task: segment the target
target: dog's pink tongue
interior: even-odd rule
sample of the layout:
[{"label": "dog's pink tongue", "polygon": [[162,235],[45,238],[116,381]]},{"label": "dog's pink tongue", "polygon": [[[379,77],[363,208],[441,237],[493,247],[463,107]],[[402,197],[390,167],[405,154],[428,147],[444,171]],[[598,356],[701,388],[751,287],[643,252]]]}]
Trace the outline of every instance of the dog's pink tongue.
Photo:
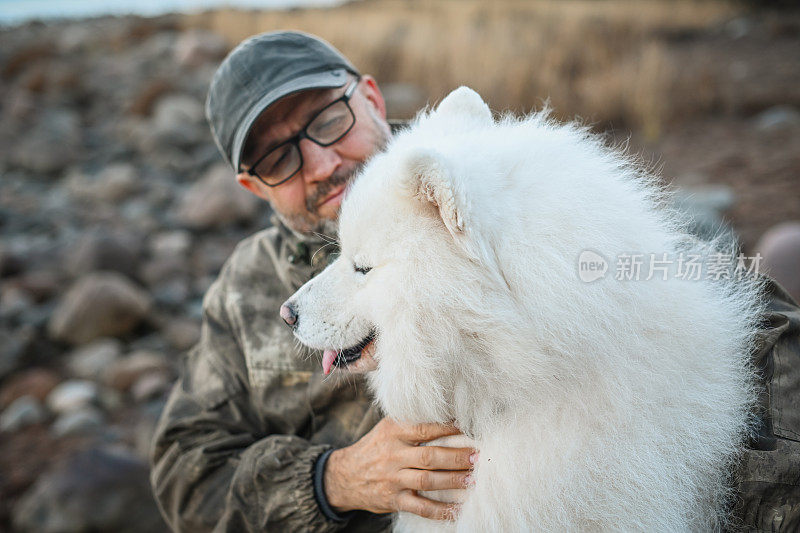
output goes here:
[{"label": "dog's pink tongue", "polygon": [[329,374],[338,354],[338,352],[332,349],[326,349],[323,354],[322,361],[322,366],[324,374],[327,375]]}]

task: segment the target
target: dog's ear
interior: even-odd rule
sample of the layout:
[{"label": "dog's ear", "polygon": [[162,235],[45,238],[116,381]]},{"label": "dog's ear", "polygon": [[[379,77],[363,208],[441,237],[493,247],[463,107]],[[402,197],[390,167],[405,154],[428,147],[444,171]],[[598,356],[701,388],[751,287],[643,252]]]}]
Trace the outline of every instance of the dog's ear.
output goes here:
[{"label": "dog's ear", "polygon": [[440,216],[450,233],[455,237],[464,232],[464,222],[465,208],[458,195],[444,157],[433,151],[427,150],[416,152],[410,155],[406,162],[409,189],[413,197],[421,201],[429,203],[438,209]]},{"label": "dog's ear", "polygon": [[478,93],[471,89],[465,86],[461,86],[453,91],[444,98],[436,108],[435,115],[442,116],[468,118],[482,124],[492,124],[493,120],[491,111],[488,106],[482,99]]}]

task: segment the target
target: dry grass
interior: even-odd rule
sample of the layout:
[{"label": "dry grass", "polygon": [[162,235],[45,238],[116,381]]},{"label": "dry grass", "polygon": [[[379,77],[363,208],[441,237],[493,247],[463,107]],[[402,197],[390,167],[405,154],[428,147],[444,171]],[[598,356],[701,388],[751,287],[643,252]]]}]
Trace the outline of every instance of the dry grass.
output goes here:
[{"label": "dry grass", "polygon": [[413,84],[421,89],[422,98],[434,102],[458,85],[466,84],[478,90],[494,109],[530,110],[548,98],[559,116],[579,115],[590,121],[641,130],[650,138],[657,136],[679,98],[682,111],[697,94],[676,94],[677,66],[665,47],[664,40],[700,31],[736,15],[736,6],[715,1],[661,0],[496,0],[492,1],[462,0],[424,1],[374,0],[359,2],[331,9],[295,10],[275,12],[222,11],[190,16],[184,21],[187,26],[208,28],[226,37],[233,45],[251,34],[274,29],[298,29],[322,36],[348,55],[363,72],[374,74],[383,86],[394,83]]}]

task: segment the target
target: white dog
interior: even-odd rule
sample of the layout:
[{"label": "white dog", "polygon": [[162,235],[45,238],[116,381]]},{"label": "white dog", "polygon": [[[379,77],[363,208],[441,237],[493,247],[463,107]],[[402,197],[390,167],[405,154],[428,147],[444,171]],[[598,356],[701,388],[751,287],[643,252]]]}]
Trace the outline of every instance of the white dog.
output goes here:
[{"label": "white dog", "polygon": [[[758,284],[749,277],[736,282],[705,275],[696,280],[680,278],[685,253],[713,254],[712,245],[695,242],[684,230],[679,216],[664,207],[663,194],[650,174],[576,125],[557,125],[543,113],[496,121],[477,93],[461,87],[444,99],[435,111],[422,115],[368,163],[347,194],[340,213],[341,257],[286,301],[298,316],[294,335],[307,346],[324,350],[323,368],[359,366],[363,347],[373,346],[377,368],[368,375],[370,385],[385,415],[409,423],[452,421],[476,442],[481,455],[456,522],[433,522],[409,514],[400,517],[396,527],[408,531],[706,531],[724,527],[730,474],[750,427],[754,394],[748,357],[761,307]],[[636,255],[654,253],[662,266],[653,272],[643,263],[639,279],[623,279],[612,260]],[[580,278],[578,259],[588,249],[595,267],[609,261],[591,283]]]}]

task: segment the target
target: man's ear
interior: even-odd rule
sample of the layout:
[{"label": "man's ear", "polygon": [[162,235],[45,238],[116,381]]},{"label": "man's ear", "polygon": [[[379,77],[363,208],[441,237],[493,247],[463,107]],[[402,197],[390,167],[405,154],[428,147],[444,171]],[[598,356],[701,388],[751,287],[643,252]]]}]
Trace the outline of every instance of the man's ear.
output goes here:
[{"label": "man's ear", "polygon": [[451,173],[444,158],[435,151],[428,150],[415,152],[406,161],[406,168],[408,179],[407,183],[412,196],[420,201],[429,203],[438,209],[440,217],[451,234],[455,237],[463,233],[465,226],[466,206],[454,186]]},{"label": "man's ear", "polygon": [[248,191],[262,199],[269,202],[269,198],[264,190],[265,186],[259,181],[257,177],[251,175],[246,172],[242,172],[236,175],[237,182]]},{"label": "man's ear", "polygon": [[380,116],[381,118],[386,119],[386,106],[384,98],[376,81],[371,75],[363,75],[362,80],[363,86],[362,90],[364,95]]}]

